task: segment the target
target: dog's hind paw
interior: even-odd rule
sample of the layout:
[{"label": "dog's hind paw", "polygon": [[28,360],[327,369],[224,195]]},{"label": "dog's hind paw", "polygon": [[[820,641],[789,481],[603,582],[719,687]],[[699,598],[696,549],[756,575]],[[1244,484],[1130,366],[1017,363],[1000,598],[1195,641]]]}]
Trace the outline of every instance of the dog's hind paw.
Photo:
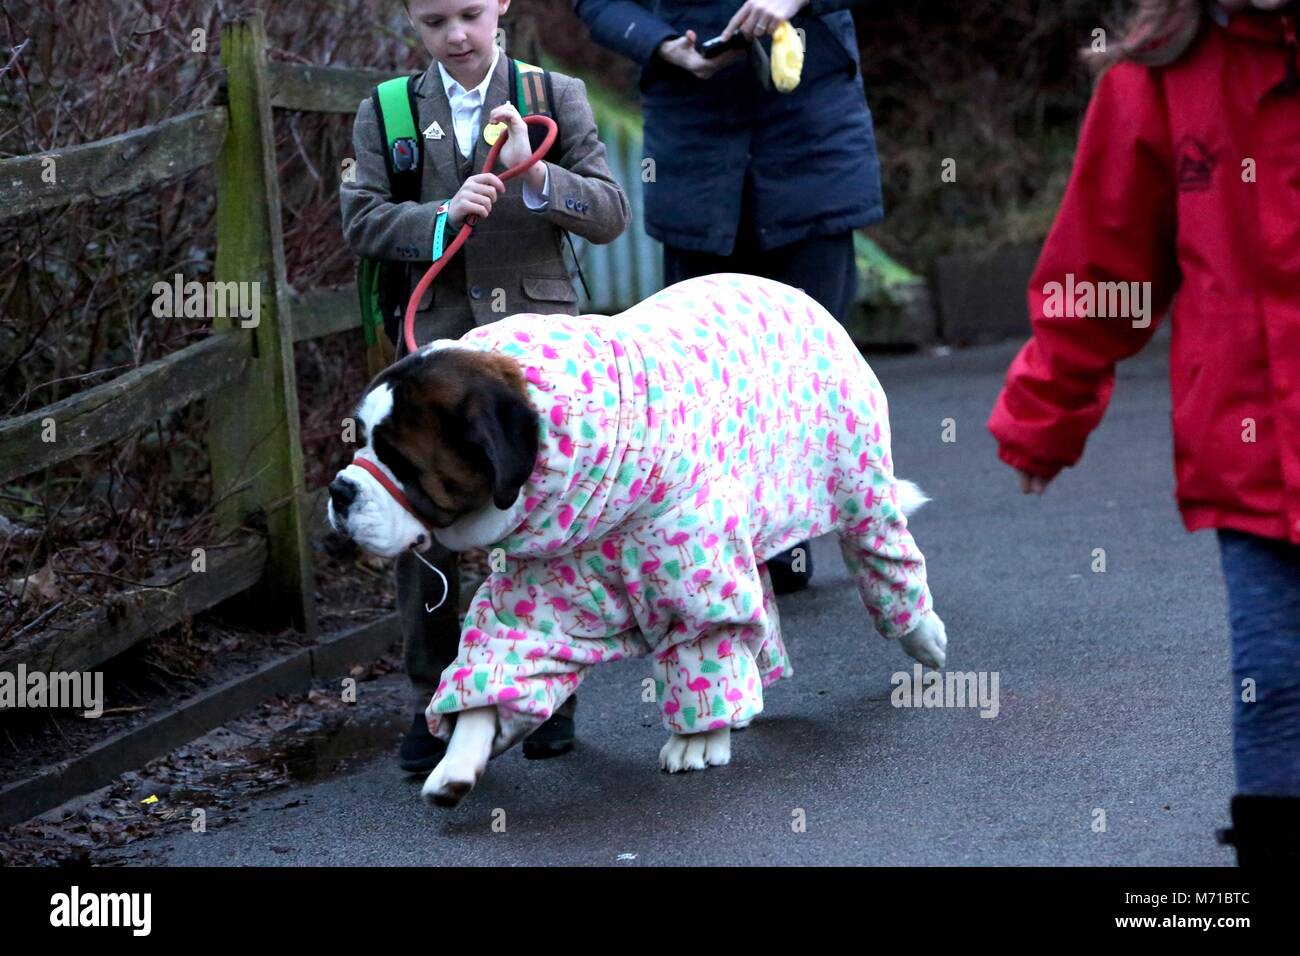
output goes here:
[{"label": "dog's hind paw", "polygon": [[659,757],[660,768],[670,773],[693,770],[703,770],[710,766],[723,766],[730,762],[730,727],[725,727],[716,730],[688,735],[672,734],[661,750]]},{"label": "dog's hind paw", "polygon": [[900,643],[907,654],[924,665],[934,668],[942,668],[946,661],[947,636],[944,624],[937,614],[931,610],[922,619],[918,626],[901,638]]}]

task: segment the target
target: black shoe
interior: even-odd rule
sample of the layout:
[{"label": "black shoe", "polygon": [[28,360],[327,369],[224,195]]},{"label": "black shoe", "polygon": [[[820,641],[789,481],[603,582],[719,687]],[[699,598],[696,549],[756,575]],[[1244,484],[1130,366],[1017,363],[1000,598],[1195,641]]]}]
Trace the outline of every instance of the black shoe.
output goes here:
[{"label": "black shoe", "polygon": [[[767,565],[773,588],[775,594],[788,594],[804,590],[808,587],[813,573],[812,553],[809,541],[803,541],[768,560]],[[803,549],[804,568],[801,572],[791,568],[794,560],[793,552],[799,548]]]},{"label": "black shoe", "polygon": [[1300,864],[1300,797],[1290,796],[1250,795],[1236,794],[1231,801],[1232,828],[1218,831],[1218,843],[1235,846],[1238,866],[1243,868],[1284,867],[1293,869]]},{"label": "black shoe", "polygon": [[523,757],[531,760],[546,759],[563,755],[573,750],[575,742],[575,731],[576,695],[571,695],[558,710],[522,743]]},{"label": "black shoe", "polygon": [[399,751],[399,764],[404,771],[411,773],[426,773],[432,770],[442,758],[446,750],[446,742],[432,735],[428,730],[425,714],[423,710],[418,710],[415,715],[412,725],[402,738]]}]

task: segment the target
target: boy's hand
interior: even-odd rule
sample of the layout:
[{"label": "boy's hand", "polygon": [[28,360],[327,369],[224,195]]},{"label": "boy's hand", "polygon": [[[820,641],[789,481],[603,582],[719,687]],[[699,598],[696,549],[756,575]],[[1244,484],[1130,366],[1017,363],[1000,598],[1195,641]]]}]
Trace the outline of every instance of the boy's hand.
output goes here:
[{"label": "boy's hand", "polygon": [[[528,127],[514,105],[508,102],[495,107],[489,114],[489,122],[504,122],[508,128],[508,136],[497,159],[508,169],[527,160],[532,155],[532,147],[529,138]],[[539,192],[546,177],[540,161],[522,174],[524,181],[529,183]]]},{"label": "boy's hand", "polygon": [[448,212],[448,225],[457,230],[463,225],[466,217],[472,215],[481,220],[490,214],[493,203],[497,197],[505,191],[504,183],[493,173],[479,173],[468,178],[452,199]]},{"label": "boy's hand", "polygon": [[1042,494],[1052,479],[1031,474],[1020,469],[1015,469],[1019,477],[1021,492],[1027,494]]},{"label": "boy's hand", "polygon": [[687,30],[684,36],[663,41],[657,49],[657,54],[667,62],[677,66],[704,80],[711,78],[720,68],[748,55],[744,50],[729,50],[712,59],[704,57],[695,49],[696,35],[693,30]]},{"label": "boy's hand", "polygon": [[504,123],[508,128],[508,137],[498,157],[501,163],[508,168],[518,164],[527,159],[531,153],[527,126],[513,104],[507,102],[494,107],[491,111],[488,118],[489,123]]}]

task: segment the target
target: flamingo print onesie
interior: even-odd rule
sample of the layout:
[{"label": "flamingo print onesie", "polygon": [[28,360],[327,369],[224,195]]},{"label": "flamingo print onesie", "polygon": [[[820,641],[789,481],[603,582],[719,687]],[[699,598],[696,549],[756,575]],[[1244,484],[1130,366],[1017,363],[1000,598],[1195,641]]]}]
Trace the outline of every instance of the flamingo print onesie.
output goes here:
[{"label": "flamingo print onesie", "polygon": [[538,462],[507,517],[509,531],[489,554],[493,570],[472,599],[457,659],[445,671],[426,712],[431,733],[447,740],[453,712],[493,705],[499,712],[494,757],[527,736],[559,707],[594,663],[650,655],[665,726],[676,734],[698,732],[748,721],[763,708],[763,688],[791,673],[765,561],[798,542],[835,530],[863,601],[882,637],[908,634],[931,604],[923,556],[911,537],[896,498],[886,400],[878,381],[842,327],[813,298],[779,282],[742,274],[719,274],[680,282],[614,317],[521,314],[472,330],[456,344],[513,355],[524,368],[528,391],[541,420]]}]

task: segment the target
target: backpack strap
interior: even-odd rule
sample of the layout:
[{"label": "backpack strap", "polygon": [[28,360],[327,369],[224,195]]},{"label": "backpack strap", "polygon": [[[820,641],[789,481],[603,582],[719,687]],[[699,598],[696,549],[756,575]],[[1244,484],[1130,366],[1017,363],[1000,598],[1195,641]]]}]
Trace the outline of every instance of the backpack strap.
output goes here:
[{"label": "backpack strap", "polygon": [[[418,134],[418,111],[414,93],[416,75],[393,78],[378,85],[371,94],[393,202],[419,201],[424,150],[422,138]],[[362,327],[367,348],[367,364],[372,376],[392,362],[395,337],[389,326],[397,321],[390,313],[396,297],[405,286],[405,265],[381,260],[362,258],[358,262],[357,283]]]},{"label": "backpack strap", "polygon": [[[508,62],[508,87],[512,94],[513,103],[521,116],[537,114],[544,115],[556,120],[558,129],[558,119],[551,104],[555,103],[552,80],[550,72],[532,64],[512,58]],[[570,249],[578,275],[589,300],[590,295],[576,250],[568,230],[563,230]],[[545,130],[539,126],[529,126],[530,147],[535,151],[545,139]]]},{"label": "backpack strap", "polygon": [[[553,109],[554,97],[550,72],[512,57],[508,62],[508,75],[507,82],[513,103],[521,116],[542,115],[558,120]],[[530,146],[535,150],[545,138],[545,132],[540,126],[529,126]]]},{"label": "backpack strap", "polygon": [[510,83],[516,106],[521,115],[540,114],[555,117],[552,109],[553,93],[549,71],[523,61],[512,59],[510,64],[513,68]]},{"label": "backpack strap", "polygon": [[418,132],[418,110],[413,86],[419,74],[394,78],[379,84],[372,93],[389,178],[391,198],[394,202],[419,201],[424,153],[423,141]]}]

